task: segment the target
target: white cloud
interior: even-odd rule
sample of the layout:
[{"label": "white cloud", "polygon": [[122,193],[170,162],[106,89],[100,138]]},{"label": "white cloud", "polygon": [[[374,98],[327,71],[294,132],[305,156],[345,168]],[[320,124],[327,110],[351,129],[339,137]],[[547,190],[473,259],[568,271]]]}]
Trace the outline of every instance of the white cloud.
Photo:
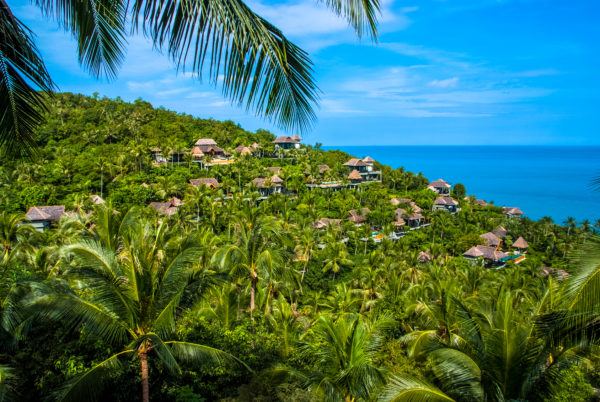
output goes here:
[{"label": "white cloud", "polygon": [[173,89],[167,90],[157,92],[157,96],[161,96],[162,97],[180,94],[185,92],[189,90],[189,88],[177,88]]},{"label": "white cloud", "polygon": [[450,78],[441,80],[434,80],[428,83],[429,86],[437,87],[442,88],[451,88],[456,87],[457,83],[458,83],[459,79],[458,77],[454,77]]}]

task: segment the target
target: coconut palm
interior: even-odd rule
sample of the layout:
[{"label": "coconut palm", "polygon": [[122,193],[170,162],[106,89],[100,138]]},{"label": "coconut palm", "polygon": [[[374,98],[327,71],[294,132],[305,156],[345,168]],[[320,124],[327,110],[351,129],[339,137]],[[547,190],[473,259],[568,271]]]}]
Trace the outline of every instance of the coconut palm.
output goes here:
[{"label": "coconut palm", "polygon": [[511,292],[504,292],[499,298],[492,314],[485,314],[469,309],[455,299],[459,321],[457,332],[446,343],[439,334],[431,335],[424,342],[424,335],[419,332],[408,334],[404,339],[408,343],[420,342],[422,346],[413,350],[413,358],[429,358],[436,386],[429,382],[417,380],[408,376],[398,376],[393,378],[381,394],[379,401],[412,401],[417,400],[454,401],[489,400],[493,401],[514,400],[536,400],[551,396],[554,384],[561,383],[561,371],[577,363],[577,350],[569,348],[552,348],[547,337],[536,333],[535,321],[519,316],[512,303]]},{"label": "coconut palm", "polygon": [[191,268],[200,251],[192,239],[181,239],[169,235],[169,229],[164,223],[156,226],[142,219],[136,219],[123,228],[119,240],[118,252],[104,247],[97,240],[87,240],[65,247],[63,251],[69,262],[64,280],[34,285],[30,305],[38,319],[56,321],[70,328],[84,326],[86,332],[122,349],[66,384],[59,392],[59,399],[82,400],[93,398],[94,390],[105,384],[108,376],[121,366],[124,359],[138,360],[142,383],[142,401],[147,402],[149,398],[149,382],[148,359],[154,355],[170,372],[180,372],[180,363],[217,362],[230,355],[207,346],[180,341],[174,335],[178,308],[181,303],[191,275]]},{"label": "coconut palm", "polygon": [[[62,1],[40,0],[35,2],[45,15],[73,34],[78,44],[79,61],[94,78],[105,77],[109,79],[115,78],[126,53],[127,27],[132,26],[132,33],[140,32],[151,39],[155,48],[169,55],[179,69],[188,69],[199,79],[205,72],[210,83],[222,86],[224,96],[236,103],[241,104],[285,128],[307,129],[315,119],[314,108],[318,92],[312,74],[312,64],[307,53],[288,40],[280,30],[255,13],[242,0],[210,0],[205,2],[136,0],[132,4],[125,1]],[[14,17],[6,2],[2,0],[0,16],[0,64],[0,98],[4,100],[0,105],[0,145],[13,153],[32,148],[34,127],[42,120],[41,110],[45,107],[44,97],[38,90],[50,93],[54,85],[33,42],[33,33]],[[329,0],[324,3],[335,13],[347,19],[358,35],[369,34],[374,38],[376,34],[376,18],[379,8],[378,0]]]},{"label": "coconut palm", "polygon": [[0,264],[4,265],[10,258],[13,252],[24,246],[28,242],[30,237],[35,233],[34,229],[28,225],[24,225],[27,220],[23,215],[19,214],[10,213],[3,211],[5,212],[0,212],[0,252],[2,252],[2,256],[0,259]]},{"label": "coconut palm", "polygon": [[360,315],[345,314],[334,320],[331,316],[325,315],[319,317],[311,329],[310,336],[305,338],[300,354],[307,370],[296,370],[288,369],[287,373],[296,377],[308,388],[314,391],[320,400],[335,401],[353,401],[359,399],[368,400],[374,390],[384,382],[386,374],[385,370],[374,362],[383,344],[383,334],[390,325],[390,321],[384,318],[372,321]]},{"label": "coconut palm", "polygon": [[346,246],[344,243],[337,241],[329,241],[326,245],[323,251],[325,258],[323,261],[324,265],[322,269],[323,272],[331,271],[333,274],[334,281],[336,274],[340,271],[342,267],[355,265],[349,257]]}]

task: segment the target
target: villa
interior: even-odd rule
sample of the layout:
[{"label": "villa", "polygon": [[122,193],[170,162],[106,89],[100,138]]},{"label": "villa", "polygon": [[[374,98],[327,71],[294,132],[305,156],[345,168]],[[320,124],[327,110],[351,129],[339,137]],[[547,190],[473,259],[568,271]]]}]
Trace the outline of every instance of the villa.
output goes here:
[{"label": "villa", "polygon": [[170,216],[174,215],[177,211],[179,206],[183,205],[182,201],[176,197],[172,197],[172,198],[165,202],[151,202],[149,205],[156,210],[159,214],[163,215]]},{"label": "villa", "polygon": [[189,181],[191,185],[195,187],[199,187],[201,185],[205,185],[211,188],[212,189],[216,189],[221,184],[214,178],[199,178],[197,179],[192,179]]},{"label": "villa", "polygon": [[521,235],[513,244],[512,246],[520,252],[525,253],[527,248],[530,246],[528,244],[525,240]]},{"label": "villa", "polygon": [[478,245],[471,248],[463,254],[464,257],[473,261],[480,260],[484,260],[490,263],[495,264],[500,264],[510,255],[497,249],[497,247],[493,247],[480,245]]},{"label": "villa", "polygon": [[501,244],[502,240],[493,233],[489,232],[484,234],[480,235],[480,237],[487,246],[490,246],[497,247]]},{"label": "villa", "polygon": [[151,157],[152,160],[154,165],[161,165],[166,163],[167,159],[163,156],[162,151],[162,149],[158,147],[154,147],[150,149]]},{"label": "villa", "polygon": [[440,196],[435,199],[433,206],[433,211],[440,210],[445,210],[452,213],[456,213],[458,209],[458,202],[451,197],[447,196]]},{"label": "villa", "polygon": [[507,236],[508,232],[504,227],[500,226],[499,227],[493,230],[492,233],[502,239],[503,239]]},{"label": "villa", "polygon": [[29,221],[28,225],[41,232],[48,230],[51,226],[59,221],[61,217],[65,215],[65,205],[61,205],[57,206],[31,206],[25,216]]},{"label": "villa", "polygon": [[441,195],[449,195],[451,186],[450,184],[441,179],[437,179],[439,180],[434,181],[433,180],[427,188],[431,190],[436,192]]},{"label": "villa", "polygon": [[355,171],[360,175],[362,179],[361,181],[381,181],[381,171],[373,171],[373,165],[367,163],[360,159],[353,158],[342,165],[349,168],[350,168],[352,172]]},{"label": "villa", "polygon": [[340,219],[322,218],[312,224],[312,227],[316,229],[322,229],[326,228],[331,225],[337,225],[341,224],[341,220]]},{"label": "villa", "polygon": [[222,157],[222,158],[226,157],[226,152],[222,148],[218,147],[217,143],[212,139],[206,138],[196,140],[195,146],[205,155],[203,156],[209,155],[213,158],[218,157]]},{"label": "villa", "polygon": [[299,149],[300,147],[300,142],[301,138],[296,135],[292,136],[294,137],[285,136],[281,136],[272,141],[274,145],[276,150],[281,149]]},{"label": "villa", "polygon": [[328,165],[324,164],[319,164],[321,165],[318,165],[319,172],[320,174],[324,174],[325,171],[330,171],[331,169]]},{"label": "villa", "polygon": [[509,218],[520,218],[525,215],[518,207],[503,207],[503,214],[505,215]]},{"label": "villa", "polygon": [[280,167],[268,167],[267,170],[270,170],[268,171],[272,172],[277,175],[281,174],[282,170],[282,168]]},{"label": "villa", "polygon": [[357,185],[358,184],[362,182],[363,178],[359,172],[355,169],[350,172],[350,174],[346,177],[350,180],[351,184]]},{"label": "villa", "polygon": [[420,212],[413,211],[412,215],[409,216],[406,212],[406,210],[398,207],[395,211],[396,220],[394,223],[395,226],[409,226],[411,229],[418,228],[423,224],[424,220],[424,216],[419,213]]},{"label": "villa", "polygon": [[272,194],[277,193],[281,193],[283,189],[282,185],[283,181],[279,176],[275,175],[270,178],[256,178],[251,181],[247,186],[255,187],[258,191],[262,197],[266,197]]},{"label": "villa", "polygon": [[354,223],[356,225],[360,225],[365,222],[366,222],[367,214],[371,211],[367,208],[362,208],[359,210],[351,210],[347,213],[351,216],[348,218],[350,222]]},{"label": "villa", "polygon": [[234,149],[234,152],[240,153],[243,156],[252,156],[252,152],[250,148],[245,146],[241,146],[241,145]]}]

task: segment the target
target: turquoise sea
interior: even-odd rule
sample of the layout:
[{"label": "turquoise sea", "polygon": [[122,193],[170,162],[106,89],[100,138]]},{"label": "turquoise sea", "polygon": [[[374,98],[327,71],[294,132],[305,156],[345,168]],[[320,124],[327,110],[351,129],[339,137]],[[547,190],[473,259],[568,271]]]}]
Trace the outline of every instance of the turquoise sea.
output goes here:
[{"label": "turquoise sea", "polygon": [[592,223],[600,218],[600,191],[593,191],[591,183],[595,176],[600,176],[600,146],[334,146],[328,146],[323,149],[338,149],[358,157],[370,156],[379,162],[395,168],[403,166],[407,170],[417,173],[421,172],[430,180],[441,178],[453,184],[460,182],[464,184],[469,195],[475,195],[479,198],[492,201],[497,205],[518,206],[532,219],[538,219],[544,216],[550,216],[557,223],[561,223],[569,216],[574,217],[579,223],[588,218]]}]

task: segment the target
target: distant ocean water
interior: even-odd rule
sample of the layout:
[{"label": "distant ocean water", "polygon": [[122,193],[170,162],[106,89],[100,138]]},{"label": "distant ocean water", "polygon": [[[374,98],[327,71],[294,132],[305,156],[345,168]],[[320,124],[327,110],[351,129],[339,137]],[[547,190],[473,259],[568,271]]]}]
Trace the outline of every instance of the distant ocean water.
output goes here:
[{"label": "distant ocean water", "polygon": [[323,149],[338,149],[358,157],[370,156],[379,162],[395,168],[403,166],[407,170],[417,173],[422,171],[424,176],[431,180],[441,178],[453,184],[460,183],[464,184],[468,194],[494,203],[499,206],[519,206],[530,219],[538,219],[544,216],[549,216],[557,223],[561,223],[569,216],[574,217],[579,223],[588,218],[593,224],[600,216],[600,192],[592,191],[591,182],[595,176],[600,176],[600,146],[333,146],[328,146]]}]

